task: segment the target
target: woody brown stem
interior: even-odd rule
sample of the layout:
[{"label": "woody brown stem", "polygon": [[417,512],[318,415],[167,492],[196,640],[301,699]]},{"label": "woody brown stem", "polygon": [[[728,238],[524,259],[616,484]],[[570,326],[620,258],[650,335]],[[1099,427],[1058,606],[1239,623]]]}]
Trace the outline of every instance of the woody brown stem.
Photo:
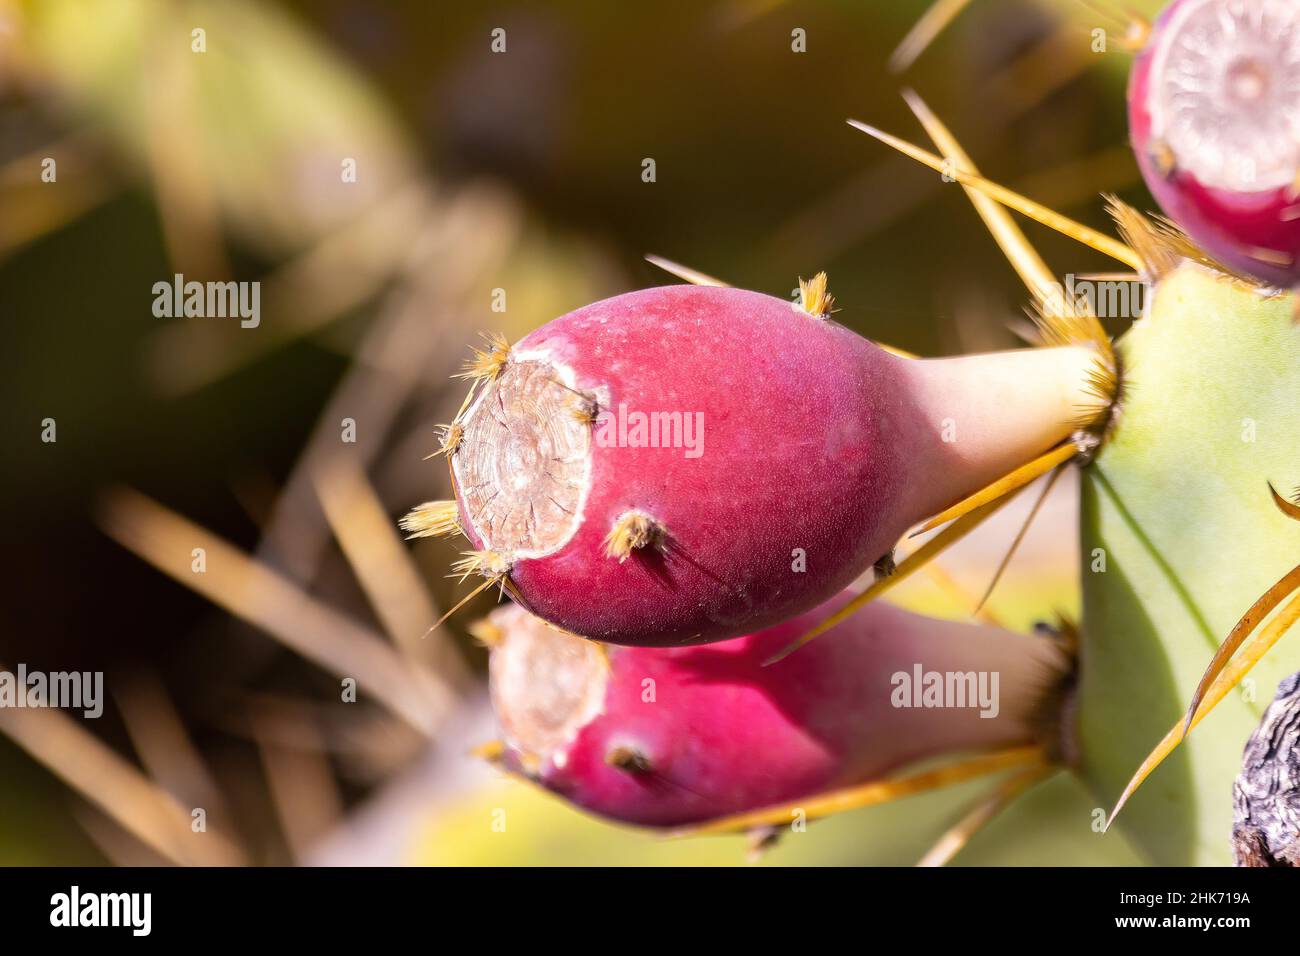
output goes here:
[{"label": "woody brown stem", "polygon": [[1232,835],[1232,846],[1236,865],[1246,867],[1300,867],[1300,672],[1282,680],[1275,698],[1245,747],[1242,770],[1234,784],[1235,819]]}]

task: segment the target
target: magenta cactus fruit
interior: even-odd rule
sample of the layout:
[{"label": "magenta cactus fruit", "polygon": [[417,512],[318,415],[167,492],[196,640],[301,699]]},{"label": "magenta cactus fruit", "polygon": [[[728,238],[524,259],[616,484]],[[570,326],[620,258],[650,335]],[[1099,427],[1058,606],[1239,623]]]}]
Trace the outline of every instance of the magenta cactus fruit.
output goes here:
[{"label": "magenta cactus fruit", "polygon": [[829,302],[823,278],[807,287],[802,305],[738,289],[688,286],[648,289],[595,303],[552,321],[510,348],[501,343],[479,353],[470,371],[477,386],[447,438],[458,506],[425,506],[405,523],[417,535],[459,526],[477,549],[460,568],[500,580],[527,609],[569,631],[611,643],[675,645],[724,639],[762,629],[824,601],[888,554],[906,529],[1059,443],[1075,429],[1081,408],[1093,405],[1095,353],[1087,347],[1066,346],[941,360],[909,360],[890,353],[828,319]]},{"label": "magenta cactus fruit", "polygon": [[1274,287],[1293,288],[1300,282],[1300,8],[1293,0],[1177,0],[1164,10],[1132,70],[1129,94],[1129,114],[1132,145],[1147,184],[1162,209],[1214,259]]},{"label": "magenta cactus fruit", "polygon": [[[1052,738],[1063,681],[1068,680],[1069,657],[1056,641],[981,625],[933,620],[878,601],[777,667],[762,667],[762,661],[851,596],[846,592],[824,607],[767,630],[724,643],[680,648],[607,648],[559,631],[511,604],[495,610],[479,631],[491,646],[490,678],[493,704],[506,735],[505,763],[575,804],[609,818],[651,826],[678,826],[808,796],[828,788],[874,780],[919,759],[970,750],[1013,746]],[[937,708],[931,674],[967,698]]]}]

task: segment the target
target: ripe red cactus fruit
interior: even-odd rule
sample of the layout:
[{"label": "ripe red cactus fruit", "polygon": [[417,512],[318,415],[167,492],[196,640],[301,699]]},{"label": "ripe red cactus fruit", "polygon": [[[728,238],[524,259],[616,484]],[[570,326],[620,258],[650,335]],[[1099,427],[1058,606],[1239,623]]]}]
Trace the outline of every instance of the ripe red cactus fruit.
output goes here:
[{"label": "ripe red cactus fruit", "polygon": [[[505,734],[504,764],[582,808],[620,821],[651,826],[681,826],[814,795],[829,788],[876,780],[919,759],[1039,743],[1055,750],[1061,701],[1069,682],[1070,655],[1056,639],[1014,633],[987,625],[934,620],[877,601],[777,668],[764,668],[762,662],[818,619],[850,599],[847,591],[825,606],[764,631],[719,644],[672,648],[607,647],[561,632],[513,604],[496,609],[476,631],[491,648],[490,679],[493,704]],[[920,696],[932,677],[965,687],[965,706],[953,708],[956,699]],[[976,684],[987,692],[981,706]]]},{"label": "ripe red cactus fruit", "polygon": [[[571,632],[615,644],[674,645],[720,640],[762,629],[823,602],[887,555],[906,529],[1062,442],[1107,404],[1098,394],[1099,350],[1089,343],[937,360],[913,360],[890,353],[829,319],[830,301],[822,278],[806,284],[801,304],[732,288],[677,286],[644,290],[595,303],[550,322],[510,348],[499,341],[470,361],[475,387],[445,442],[456,490],[459,525],[476,549],[460,567],[500,581],[528,610]],[[407,518],[407,529],[420,535],[448,529],[448,504],[429,503]]]},{"label": "ripe red cactus fruit", "polygon": [[1281,289],[1300,285],[1300,6],[1290,0],[1177,0],[1164,10],[1132,70],[1128,100],[1131,141],[1145,180],[1160,206],[1209,256],[1239,272]]}]

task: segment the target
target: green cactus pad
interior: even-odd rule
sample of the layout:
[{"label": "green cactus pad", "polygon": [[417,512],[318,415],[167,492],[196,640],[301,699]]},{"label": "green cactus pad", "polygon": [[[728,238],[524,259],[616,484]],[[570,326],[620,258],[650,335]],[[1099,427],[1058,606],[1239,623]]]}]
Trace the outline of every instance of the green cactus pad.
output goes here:
[{"label": "green cactus pad", "polygon": [[[1126,386],[1118,428],[1095,462],[1083,471],[1082,506],[1084,637],[1079,705],[1080,769],[1100,805],[1109,810],[1142,760],[1182,714],[1215,649],[1254,600],[1300,561],[1300,526],[1280,514],[1271,501],[1267,482],[1288,493],[1300,483],[1300,327],[1293,323],[1291,296],[1267,296],[1199,265],[1185,263],[1156,284],[1149,313],[1120,342]],[[1285,637],[1143,785],[1115,821],[1136,848],[1156,864],[1231,864],[1232,786],[1246,742],[1281,678],[1300,668],[1300,633]]]}]

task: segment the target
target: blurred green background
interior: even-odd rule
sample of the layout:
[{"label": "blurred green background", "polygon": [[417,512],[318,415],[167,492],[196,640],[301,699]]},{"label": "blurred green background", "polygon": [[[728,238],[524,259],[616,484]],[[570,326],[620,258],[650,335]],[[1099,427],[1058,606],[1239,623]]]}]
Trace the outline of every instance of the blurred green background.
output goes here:
[{"label": "blurred green background", "polygon": [[[988,175],[1097,228],[1108,229],[1099,192],[1149,206],[1126,145],[1123,100],[1128,61],[1115,22],[1078,1],[975,0],[902,77],[886,63],[926,2],[441,3],[0,0],[0,415],[7,439],[0,661],[48,670],[103,670],[113,698],[103,718],[51,736],[0,737],[0,863],[149,862],[177,857],[120,821],[121,807],[142,798],[124,782],[135,772],[184,808],[203,805],[244,862],[604,863],[745,862],[743,840],[675,842],[593,821],[484,767],[467,750],[493,733],[482,697],[483,651],[463,631],[470,612],[422,644],[419,635],[460,592],[443,576],[455,545],[398,546],[394,520],[415,502],[447,495],[445,467],[423,460],[462,394],[447,379],[481,329],[515,335],[604,295],[675,281],[643,260],[654,252],[745,287],[787,297],[799,278],[826,269],[845,325],[902,348],[930,356],[1013,346],[1027,296],[960,190],[845,125],[850,116],[925,143],[898,91],[921,92]],[[959,863],[1133,863],[1120,837],[1094,834],[1089,802],[1072,782],[1058,778],[1022,800],[960,856]],[[773,863],[912,863],[981,785],[819,822],[765,857]],[[1015,627],[1077,605],[1073,488],[1063,482],[993,602]],[[179,272],[190,278],[261,281],[261,324],[154,317],[152,285]],[[391,699],[341,706],[330,662],[342,645],[418,672],[407,699],[440,702],[424,727]],[[1015,531],[1015,513],[954,553],[948,570],[977,595]],[[1097,254],[1030,224],[1028,235],[1060,274],[1109,270]],[[238,550],[199,594],[185,576],[190,549],[217,536]],[[968,614],[954,594],[921,580],[898,599],[934,614]],[[253,560],[308,603],[276,603],[249,583]],[[102,793],[74,782],[89,753],[110,761]],[[342,418],[357,421],[357,443],[339,444]],[[57,443],[40,441],[42,419],[57,420]],[[1095,28],[1113,31],[1107,52],[1092,49]],[[57,181],[41,181],[43,159],[57,161]],[[507,312],[490,310],[496,288],[507,290]],[[506,833],[490,828],[494,809],[507,810]],[[340,180],[344,160],[356,160],[356,183]],[[655,159],[656,182],[642,181],[642,159]],[[792,51],[793,30],[805,30],[806,52]],[[505,30],[505,53],[491,51],[495,29]]]}]

